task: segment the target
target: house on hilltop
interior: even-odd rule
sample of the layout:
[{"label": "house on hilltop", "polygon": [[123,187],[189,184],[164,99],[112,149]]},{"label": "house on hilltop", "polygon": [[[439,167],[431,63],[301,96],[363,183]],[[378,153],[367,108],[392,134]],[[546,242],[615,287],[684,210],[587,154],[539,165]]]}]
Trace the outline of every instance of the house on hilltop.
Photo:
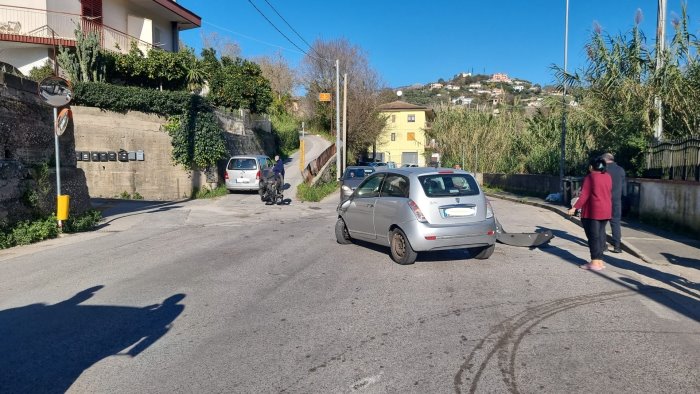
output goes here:
[{"label": "house on hilltop", "polygon": [[406,164],[416,164],[420,166],[425,166],[425,149],[426,141],[425,130],[429,128],[430,123],[435,115],[431,109],[401,101],[396,101],[378,106],[380,114],[387,116],[387,123],[378,140],[377,147],[377,158],[383,161],[394,161],[400,166]]},{"label": "house on hilltop", "polygon": [[175,1],[170,0],[5,0],[0,6],[0,50],[3,62],[8,63],[17,68],[26,75],[33,67],[41,67],[49,60],[54,60],[57,46],[76,47],[75,29],[78,25],[84,32],[94,32],[98,34],[102,48],[118,52],[128,52],[134,42],[144,53],[153,47],[173,52],[179,50],[179,31],[201,27],[201,18]]},{"label": "house on hilltop", "polygon": [[504,83],[511,84],[512,80],[509,78],[507,74],[500,73],[496,73],[491,76],[491,78],[486,82],[499,83]]}]

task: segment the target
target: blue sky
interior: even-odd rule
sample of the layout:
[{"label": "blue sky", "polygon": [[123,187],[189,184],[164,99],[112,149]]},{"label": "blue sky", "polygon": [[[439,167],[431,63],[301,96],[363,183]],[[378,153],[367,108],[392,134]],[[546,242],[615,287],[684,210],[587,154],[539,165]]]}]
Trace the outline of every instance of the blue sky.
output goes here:
[{"label": "blue sky", "polygon": [[[389,87],[432,82],[440,78],[448,79],[458,72],[492,73],[501,72],[545,85],[553,81],[550,64],[563,65],[565,0],[502,0],[498,1],[438,0],[423,1],[409,0],[355,0],[343,2],[332,0],[267,0],[308,43],[318,38],[328,40],[343,37],[365,49],[371,64]],[[268,55],[280,50],[294,68],[304,56],[265,20],[247,0],[180,0],[179,3],[202,17],[202,28],[182,33],[181,39],[198,51],[201,47],[201,33],[214,31],[229,37],[240,45],[244,57]],[[657,0],[569,0],[569,70],[582,66],[585,61],[584,46],[590,36],[594,20],[606,31],[613,34],[626,32],[633,26],[636,10],[641,8],[644,18],[640,25],[651,47],[655,41]],[[251,0],[281,30],[305,51],[306,46],[264,0]],[[674,13],[681,15],[681,0],[668,0],[668,27]],[[691,32],[698,34],[698,18],[694,16],[694,4],[688,4]]]}]

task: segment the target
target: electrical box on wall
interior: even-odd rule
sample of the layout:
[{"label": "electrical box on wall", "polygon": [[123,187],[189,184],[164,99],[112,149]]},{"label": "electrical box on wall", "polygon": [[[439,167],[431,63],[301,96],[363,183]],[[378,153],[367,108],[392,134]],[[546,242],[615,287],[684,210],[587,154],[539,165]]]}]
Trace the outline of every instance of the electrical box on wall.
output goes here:
[{"label": "electrical box on wall", "polygon": [[101,152],[99,153],[100,161],[104,162],[108,161],[108,153],[106,152]]},{"label": "electrical box on wall", "polygon": [[100,160],[100,156],[99,152],[91,152],[91,161],[95,162],[99,162]]},{"label": "electrical box on wall", "polygon": [[117,153],[112,151],[108,152],[107,153],[109,162],[110,161],[117,161]]},{"label": "electrical box on wall", "polygon": [[90,161],[90,152],[86,151],[82,151],[84,152],[81,152],[82,157],[82,161]]},{"label": "electrical box on wall", "polygon": [[145,159],[144,152],[143,150],[140,150],[136,151],[136,159],[139,161],[144,161]]},{"label": "electrical box on wall", "polygon": [[128,158],[131,162],[132,161],[136,160],[136,152],[134,151],[129,151],[128,154]]},{"label": "electrical box on wall", "polygon": [[76,156],[76,160],[78,161],[82,161],[83,159],[82,152],[78,151],[75,152]]}]

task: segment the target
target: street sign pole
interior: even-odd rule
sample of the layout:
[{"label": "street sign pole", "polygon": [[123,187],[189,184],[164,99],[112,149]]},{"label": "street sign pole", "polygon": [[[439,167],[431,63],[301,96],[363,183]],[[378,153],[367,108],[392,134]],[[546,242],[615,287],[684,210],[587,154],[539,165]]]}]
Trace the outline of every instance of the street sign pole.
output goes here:
[{"label": "street sign pole", "polygon": [[[56,180],[56,185],[57,197],[61,195],[61,188],[60,165],[60,153],[58,135],[58,111],[56,107],[53,108],[54,126],[54,131],[55,153]],[[59,219],[59,227],[61,223]]]},{"label": "street sign pole", "polygon": [[39,84],[38,94],[43,101],[53,107],[53,125],[55,156],[56,184],[56,216],[58,223],[58,227],[61,228],[63,220],[67,220],[69,212],[69,195],[63,196],[61,192],[60,155],[59,137],[66,130],[71,114],[70,109],[65,108],[59,113],[57,108],[66,106],[71,102],[73,93],[71,84],[67,81],[59,77],[51,76],[42,80]]}]

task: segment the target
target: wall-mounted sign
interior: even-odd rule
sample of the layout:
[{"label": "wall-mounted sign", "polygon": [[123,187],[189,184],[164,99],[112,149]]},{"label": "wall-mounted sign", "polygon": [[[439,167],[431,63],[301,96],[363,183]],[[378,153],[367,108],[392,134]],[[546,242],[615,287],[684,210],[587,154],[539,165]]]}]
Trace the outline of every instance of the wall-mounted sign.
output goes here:
[{"label": "wall-mounted sign", "polygon": [[324,102],[330,102],[331,100],[331,93],[319,93],[319,101]]}]

